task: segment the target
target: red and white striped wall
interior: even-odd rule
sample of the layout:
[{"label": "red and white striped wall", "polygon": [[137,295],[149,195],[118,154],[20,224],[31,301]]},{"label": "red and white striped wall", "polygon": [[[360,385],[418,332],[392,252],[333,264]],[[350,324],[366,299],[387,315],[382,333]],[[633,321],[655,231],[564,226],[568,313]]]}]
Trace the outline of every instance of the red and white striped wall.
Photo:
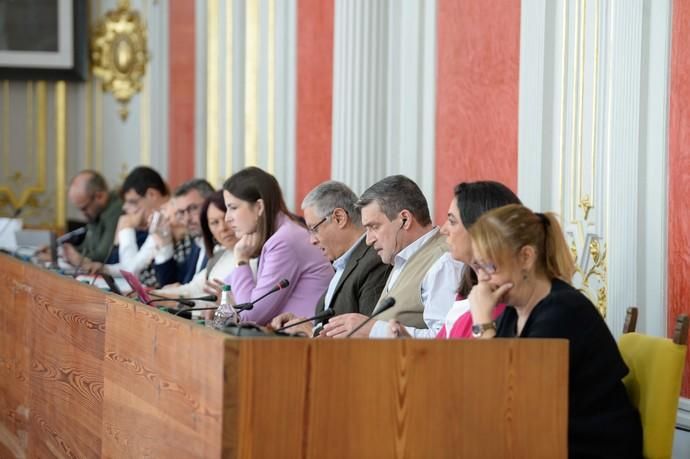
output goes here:
[{"label": "red and white striped wall", "polygon": [[[195,175],[209,175],[207,157],[219,165],[214,181],[249,163],[274,169],[296,210],[306,192],[323,180],[349,177],[355,182],[400,171],[418,179],[431,199],[436,222],[442,223],[454,185],[461,181],[488,179],[500,181],[528,196],[527,203],[542,210],[559,210],[544,208],[559,185],[551,182],[537,190],[525,185],[530,170],[524,168],[541,160],[534,183],[541,183],[555,165],[544,159],[558,148],[558,132],[564,132],[562,153],[581,152],[585,171],[590,166],[605,177],[599,182],[586,176],[574,191],[592,189],[592,197],[599,196],[591,215],[598,215],[601,232],[590,230],[609,250],[610,268],[629,256],[629,263],[662,263],[661,273],[637,302],[648,311],[650,330],[670,329],[676,314],[690,310],[690,211],[685,203],[690,187],[690,91],[690,33],[684,25],[690,21],[690,4],[682,1],[663,0],[673,8],[660,9],[663,18],[642,16],[611,31],[621,2],[608,2],[601,11],[585,10],[579,2],[440,0],[404,7],[397,2],[347,2],[343,0],[292,0],[286,8],[277,0],[248,0],[244,10],[198,11],[215,3],[170,0],[170,49],[169,178],[173,185]],[[606,233],[626,216],[610,211],[612,195],[628,188],[619,184],[616,165],[596,158],[616,158],[617,124],[605,129],[603,107],[625,110],[609,97],[622,94],[604,83],[618,79],[616,65],[628,65],[640,78],[620,80],[630,83],[629,98],[643,98],[657,90],[648,85],[644,56],[635,56],[618,36],[624,32],[645,44],[664,39],[670,46],[667,69],[653,69],[668,76],[669,85],[661,95],[669,100],[661,129],[645,121],[648,101],[633,103],[640,117],[630,120],[641,167],[634,169],[637,179],[626,199],[642,203],[635,212],[636,221],[654,215],[663,222],[656,255],[644,252],[654,246],[643,242],[636,255],[615,253],[625,235]],[[547,27],[550,21],[563,31],[553,48],[521,49],[521,41],[540,38],[533,27]],[[622,289],[638,287],[608,271],[616,285],[604,293],[610,314],[629,306],[615,304],[617,297],[629,301]],[[660,206],[647,199],[645,164],[652,164],[653,154],[662,157],[656,181]],[[666,139],[667,149],[650,148],[648,138],[655,133]],[[604,50],[629,52],[631,61],[616,61]],[[641,241],[653,239],[648,225],[634,232]],[[233,81],[215,100],[214,87],[222,87],[230,75]],[[219,112],[224,119],[209,130],[207,121]],[[199,57],[199,40],[208,45],[205,61]],[[631,274],[644,284],[646,271],[640,268]],[[658,28],[648,37],[648,21],[658,21]],[[578,207],[566,223],[577,226]],[[683,394],[690,397],[690,380],[686,377]],[[401,42],[409,29],[415,42]],[[585,76],[571,81],[577,67]],[[208,20],[218,19],[220,25],[207,27]],[[630,10],[642,5],[642,0],[634,0]],[[534,17],[532,11],[543,11],[545,17]],[[656,297],[659,304],[643,304]],[[520,69],[521,59],[531,67]],[[538,122],[541,129],[527,131]]]}]

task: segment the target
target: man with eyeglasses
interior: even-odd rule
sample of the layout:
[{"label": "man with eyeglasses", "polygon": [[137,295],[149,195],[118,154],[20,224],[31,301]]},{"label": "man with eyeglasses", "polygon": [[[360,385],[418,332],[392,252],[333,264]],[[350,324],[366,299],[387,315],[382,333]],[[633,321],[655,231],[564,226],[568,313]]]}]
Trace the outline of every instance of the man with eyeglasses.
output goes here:
[{"label": "man with eyeglasses", "polygon": [[[366,242],[374,248],[383,262],[393,266],[379,301],[380,305],[388,296],[396,299],[395,305],[377,316],[378,320],[369,322],[366,326],[360,328],[353,336],[379,338],[388,337],[387,320],[395,319],[405,326],[409,334],[417,338],[431,338],[435,337],[455,299],[457,283],[464,265],[450,256],[443,236],[432,222],[426,199],[416,183],[403,175],[395,175],[384,178],[367,189],[356,204],[361,210],[363,226],[366,230]],[[333,318],[325,325],[323,333],[329,337],[344,338],[367,318],[362,314],[345,314]]]},{"label": "man with eyeglasses", "polygon": [[122,202],[116,193],[110,193],[106,182],[102,175],[92,170],[83,170],[73,177],[70,183],[68,191],[68,201],[79,209],[86,219],[86,233],[82,242],[76,246],[69,243],[63,244],[64,255],[68,262],[75,266],[83,264],[82,258],[98,262],[104,262],[109,253],[113,242],[118,220],[122,212]]},{"label": "man with eyeglasses", "polygon": [[[304,199],[302,205],[305,221],[309,230],[311,243],[319,247],[325,256],[332,262],[335,273],[315,309],[316,314],[331,308],[335,314],[357,313],[367,315],[371,314],[387,279],[391,267],[382,263],[374,248],[366,245],[365,232],[362,226],[360,212],[355,205],[357,197],[353,191],[342,182],[328,181],[317,186]],[[272,320],[271,325],[274,329],[302,320],[291,313],[283,313]],[[300,331],[311,337],[324,321],[319,321],[313,329],[311,322],[293,328],[291,332]]]},{"label": "man with eyeglasses", "polygon": [[162,261],[155,263],[157,279],[166,281],[163,285],[178,282],[183,284],[190,282],[194,275],[205,267],[208,260],[203,244],[200,217],[200,210],[206,198],[214,192],[213,188],[205,179],[191,179],[181,185],[175,190],[173,200],[176,220],[186,228],[188,234],[193,241],[189,253],[182,257],[175,258],[174,246],[171,240],[160,249],[157,258]]}]

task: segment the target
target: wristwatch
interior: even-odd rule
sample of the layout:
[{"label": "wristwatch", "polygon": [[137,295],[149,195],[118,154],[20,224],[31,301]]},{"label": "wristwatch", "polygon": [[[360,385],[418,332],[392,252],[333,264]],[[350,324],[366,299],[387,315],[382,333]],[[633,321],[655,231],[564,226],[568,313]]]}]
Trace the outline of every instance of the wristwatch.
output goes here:
[{"label": "wristwatch", "polygon": [[247,265],[248,263],[248,262],[244,260],[241,260],[236,262],[236,267],[243,266],[243,265]]},{"label": "wristwatch", "polygon": [[480,324],[473,324],[471,329],[472,337],[477,338],[481,337],[488,330],[492,330],[496,331],[496,324],[494,320],[492,322]]}]

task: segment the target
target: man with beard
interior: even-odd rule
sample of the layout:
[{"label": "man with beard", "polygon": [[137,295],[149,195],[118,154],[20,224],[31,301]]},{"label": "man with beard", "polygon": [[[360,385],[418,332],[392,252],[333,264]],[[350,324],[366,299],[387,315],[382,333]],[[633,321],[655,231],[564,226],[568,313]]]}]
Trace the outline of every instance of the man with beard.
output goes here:
[{"label": "man with beard", "polygon": [[107,184],[102,175],[92,170],[82,170],[71,180],[68,191],[68,199],[75,207],[79,209],[87,220],[85,237],[79,245],[73,245],[67,242],[63,246],[65,257],[70,264],[77,266],[84,263],[83,257],[90,261],[105,262],[111,250],[118,221],[122,211],[122,202],[116,193],[109,192]]}]

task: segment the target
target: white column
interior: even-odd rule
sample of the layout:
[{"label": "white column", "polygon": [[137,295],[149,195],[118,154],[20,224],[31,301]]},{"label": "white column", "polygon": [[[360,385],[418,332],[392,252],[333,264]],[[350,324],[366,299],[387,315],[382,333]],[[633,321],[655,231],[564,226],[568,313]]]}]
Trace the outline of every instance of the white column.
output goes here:
[{"label": "white column", "polygon": [[[585,270],[592,266],[588,246],[592,240],[599,240],[607,255],[604,285],[607,289],[607,321],[614,335],[620,333],[626,307],[640,305],[641,313],[638,329],[646,333],[661,335],[666,334],[667,174],[668,84],[670,63],[671,1],[615,0],[610,2],[522,0],[519,133],[519,194],[526,204],[538,209],[556,211],[562,216],[569,241],[576,241],[580,266]],[[588,220],[576,205],[587,194],[594,204]]]},{"label": "white column", "polygon": [[333,91],[332,177],[348,184],[358,193],[387,175],[403,173],[417,182],[433,204],[435,142],[435,67],[436,43],[436,2],[419,0],[382,1],[337,0],[335,10],[334,78]]},{"label": "white column", "polygon": [[335,8],[334,43],[332,161],[332,177],[349,185],[357,194],[385,175],[385,156],[386,82],[387,60],[388,0],[371,2],[360,0],[336,0]]},{"label": "white column", "polygon": [[639,245],[638,206],[621,204],[634,203],[642,191],[639,184],[639,167],[641,148],[639,133],[641,126],[641,75],[644,0],[611,1],[610,17],[609,80],[607,90],[609,109],[608,121],[610,128],[608,135],[609,179],[608,186],[609,210],[608,214],[609,290],[609,311],[607,322],[615,333],[622,329],[626,307],[640,303],[637,286],[639,281]]},{"label": "white column", "polygon": [[646,333],[665,337],[667,321],[667,269],[668,201],[667,188],[668,116],[670,108],[669,86],[670,58],[670,48],[672,25],[671,0],[657,0],[650,5],[649,14],[645,16],[648,33],[644,38],[643,45],[647,59],[642,78],[642,88],[646,95],[644,99],[646,107],[641,110],[646,113],[646,118],[642,126],[643,134],[641,141],[647,140],[642,146],[645,150],[641,167],[643,171],[641,193],[644,198],[641,209],[643,217],[640,237],[643,242],[641,253],[643,261],[640,265],[641,277],[647,281],[638,283],[644,289],[639,293],[643,306],[641,313]]}]

